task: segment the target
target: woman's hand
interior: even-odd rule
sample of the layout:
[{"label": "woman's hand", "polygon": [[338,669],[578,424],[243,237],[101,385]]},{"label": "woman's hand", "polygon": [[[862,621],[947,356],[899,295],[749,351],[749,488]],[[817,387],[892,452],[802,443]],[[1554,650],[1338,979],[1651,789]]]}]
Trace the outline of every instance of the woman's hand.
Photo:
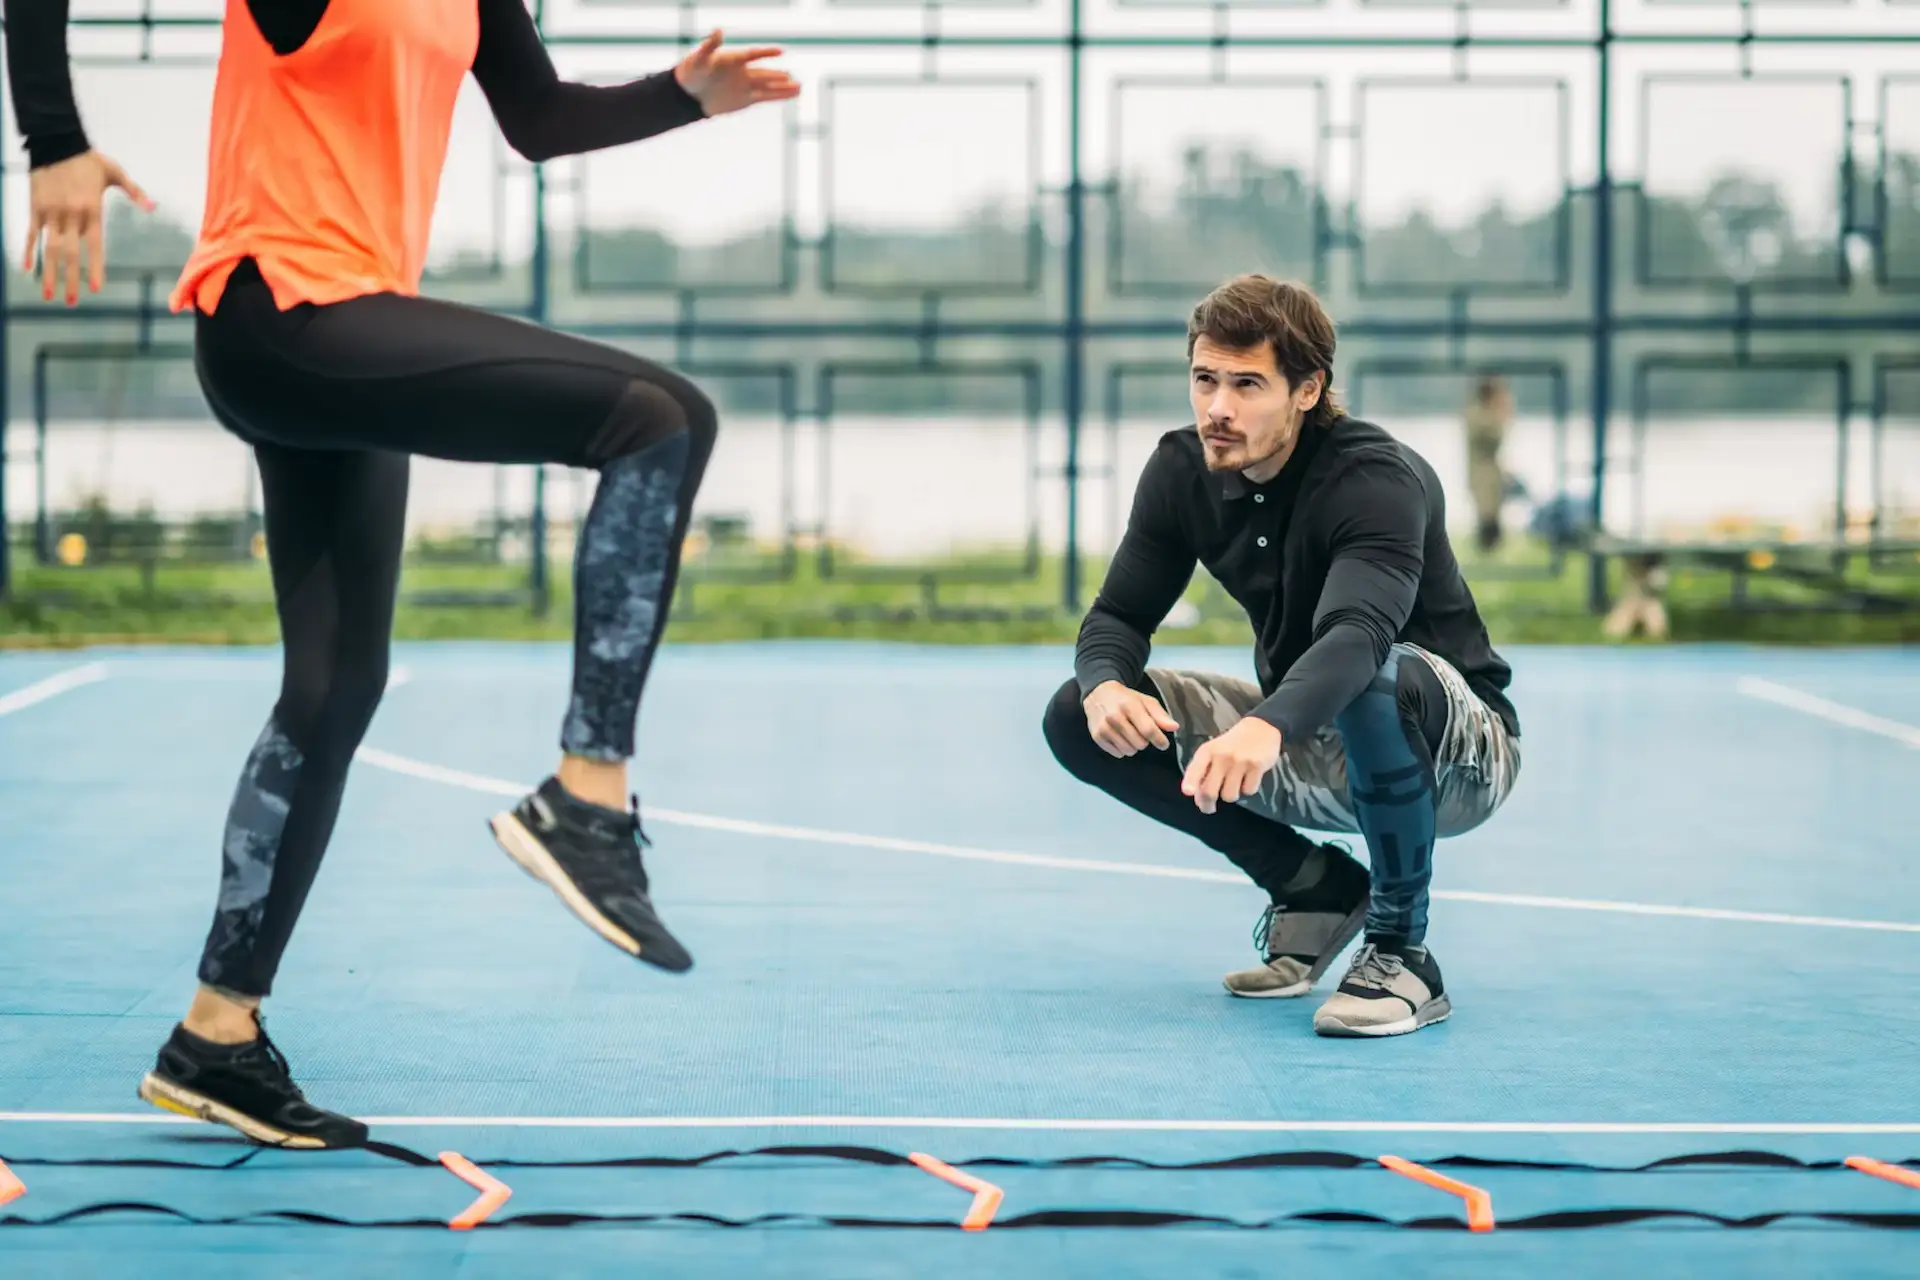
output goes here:
[{"label": "woman's hand", "polygon": [[790,100],[800,94],[799,84],[783,69],[754,65],[784,52],[778,47],[756,47],[733,50],[722,49],[722,32],[715,30],[675,68],[675,75],[682,88],[699,102],[706,116],[713,117],[744,109],[757,103]]},{"label": "woman's hand", "polygon": [[153,210],[153,202],[116,162],[92,150],[31,172],[29,229],[22,261],[23,272],[32,273],[38,250],[45,299],[50,300],[63,276],[67,305],[78,303],[83,246],[90,291],[98,292],[105,284],[104,201],[107,190],[118,187],[145,211]]}]

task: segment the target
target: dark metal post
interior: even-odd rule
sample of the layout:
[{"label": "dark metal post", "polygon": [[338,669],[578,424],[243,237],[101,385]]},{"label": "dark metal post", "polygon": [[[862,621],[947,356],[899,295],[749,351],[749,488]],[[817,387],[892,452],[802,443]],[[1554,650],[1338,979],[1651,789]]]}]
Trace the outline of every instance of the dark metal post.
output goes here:
[{"label": "dark metal post", "polygon": [[[1609,156],[1611,85],[1611,0],[1599,0],[1597,147],[1597,170],[1594,188],[1594,292],[1591,383],[1590,391],[1593,420],[1592,529],[1598,535],[1602,526],[1612,371],[1613,199]],[[1589,553],[1589,608],[1598,614],[1607,606],[1607,578],[1605,557]]]},{"label": "dark metal post", "polygon": [[36,449],[36,511],[34,525],[35,560],[42,565],[51,564],[55,558],[49,509],[47,463],[49,433],[48,350],[43,345],[34,355],[33,393]]},{"label": "dark metal post", "polygon": [[[7,451],[12,416],[10,366],[10,311],[8,299],[10,276],[0,262],[0,602],[9,598],[11,591],[11,525],[6,503]],[[0,179],[0,245],[7,245],[4,214],[4,181]],[[4,135],[4,124],[0,123],[0,135]],[[0,122],[4,121],[4,112],[0,110]]]},{"label": "dark metal post", "polygon": [[[550,587],[547,544],[546,467],[539,464],[534,471],[534,486],[529,528],[530,548],[529,584],[534,616],[546,617],[550,606]],[[535,164],[533,172],[534,240],[530,270],[530,319],[543,325],[549,322],[549,250],[544,167]]]},{"label": "dark metal post", "polygon": [[1083,21],[1082,0],[1071,0],[1069,38],[1068,234],[1065,249],[1065,349],[1063,411],[1066,434],[1064,480],[1066,487],[1066,522],[1063,572],[1065,609],[1076,614],[1081,608],[1080,556],[1078,546],[1079,504],[1079,452],[1084,396],[1085,317],[1084,274],[1086,249],[1082,146]]}]

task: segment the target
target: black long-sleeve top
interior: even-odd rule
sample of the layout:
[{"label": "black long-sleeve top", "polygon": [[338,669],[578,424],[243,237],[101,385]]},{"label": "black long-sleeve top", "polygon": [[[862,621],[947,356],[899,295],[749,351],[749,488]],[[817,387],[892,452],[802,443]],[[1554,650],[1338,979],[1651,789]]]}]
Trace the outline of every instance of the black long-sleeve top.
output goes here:
[{"label": "black long-sleeve top", "polygon": [[[523,0],[478,0],[479,40],[472,70],[509,145],[533,162],[636,142],[703,118],[702,108],[669,70],[618,86],[593,86],[561,81]],[[90,146],[74,99],[67,46],[69,0],[6,0],[6,55],[16,119],[34,169],[84,153]],[[328,0],[247,0],[253,19],[270,46],[283,55],[301,47],[326,12]]]},{"label": "black long-sleeve top", "polygon": [[1152,636],[1202,564],[1247,612],[1256,632],[1256,665],[1264,699],[1252,714],[1274,725],[1286,739],[1312,735],[1363,692],[1397,640],[1417,644],[1452,664],[1517,737],[1518,719],[1505,693],[1512,672],[1494,650],[1447,538],[1442,488],[1430,464],[1374,424],[1344,416],[1326,427],[1309,427],[1278,477],[1257,486],[1238,473],[1209,473],[1193,427],[1164,435],[1141,475],[1125,534],[1079,635],[1075,671],[1083,695],[1109,679],[1135,684],[1145,669]]}]

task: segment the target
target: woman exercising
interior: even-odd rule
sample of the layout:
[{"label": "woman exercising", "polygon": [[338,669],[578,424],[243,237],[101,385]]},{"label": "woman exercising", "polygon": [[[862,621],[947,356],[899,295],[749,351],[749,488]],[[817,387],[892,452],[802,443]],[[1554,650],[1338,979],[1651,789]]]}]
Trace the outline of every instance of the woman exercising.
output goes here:
[{"label": "woman exercising", "polygon": [[[256,1141],[299,1148],[359,1145],[365,1125],[308,1104],[258,1015],[330,837],[351,761],[385,688],[411,453],[458,461],[591,466],[600,476],[576,553],[574,672],[555,774],[492,825],[501,847],[606,940],[658,968],[684,972],[693,962],[652,906],[627,779],[640,698],[673,594],[686,523],[716,436],[714,406],[692,383],[639,357],[507,318],[418,296],[430,227],[461,81],[472,71],[508,143],[532,162],[630,143],[706,118],[799,94],[792,77],[764,63],[778,48],[724,49],[717,31],[671,70],[612,88],[561,82],[522,0],[228,0],[213,106],[207,201],[200,237],[170,302],[195,314],[197,375],[216,419],[253,448],[261,474],[267,547],[286,656],[281,694],[243,769],[226,824],[222,884],[191,1007],[139,1088],[154,1105],[232,1126]],[[102,199],[115,187],[147,209],[153,204],[118,165],[91,149],[74,103],[66,44],[68,0],[8,0],[5,38],[14,105],[30,158],[31,219],[24,267],[75,305],[83,266],[93,292],[104,286]]]}]

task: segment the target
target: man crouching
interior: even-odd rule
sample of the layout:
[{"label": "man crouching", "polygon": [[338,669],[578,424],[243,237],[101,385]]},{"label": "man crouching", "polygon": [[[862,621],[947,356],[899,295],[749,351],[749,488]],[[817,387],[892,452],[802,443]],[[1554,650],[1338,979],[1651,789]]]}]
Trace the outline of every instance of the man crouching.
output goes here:
[{"label": "man crouching", "polygon": [[[1078,637],[1075,675],[1048,705],[1043,730],[1058,761],[1077,778],[1228,856],[1272,899],[1255,932],[1266,963],[1225,978],[1230,993],[1252,997],[1303,996],[1363,926],[1366,936],[1337,992],[1315,1013],[1314,1030],[1334,1037],[1399,1035],[1448,1018],[1452,1005],[1425,937],[1435,839],[1475,829],[1506,801],[1520,768],[1518,717],[1504,693],[1512,673],[1493,648],[1447,537],[1442,487],[1430,464],[1378,426],[1345,415],[1331,389],[1336,330],[1316,296],[1300,286],[1250,274],[1225,282],[1193,310],[1187,335],[1194,425],[1164,435],[1140,477],[1125,534]],[[1256,634],[1257,686],[1228,676],[1147,667],[1151,638],[1201,564],[1246,611]],[[1313,843],[1299,829],[1360,834],[1367,846],[1372,875],[1339,846]]]}]

